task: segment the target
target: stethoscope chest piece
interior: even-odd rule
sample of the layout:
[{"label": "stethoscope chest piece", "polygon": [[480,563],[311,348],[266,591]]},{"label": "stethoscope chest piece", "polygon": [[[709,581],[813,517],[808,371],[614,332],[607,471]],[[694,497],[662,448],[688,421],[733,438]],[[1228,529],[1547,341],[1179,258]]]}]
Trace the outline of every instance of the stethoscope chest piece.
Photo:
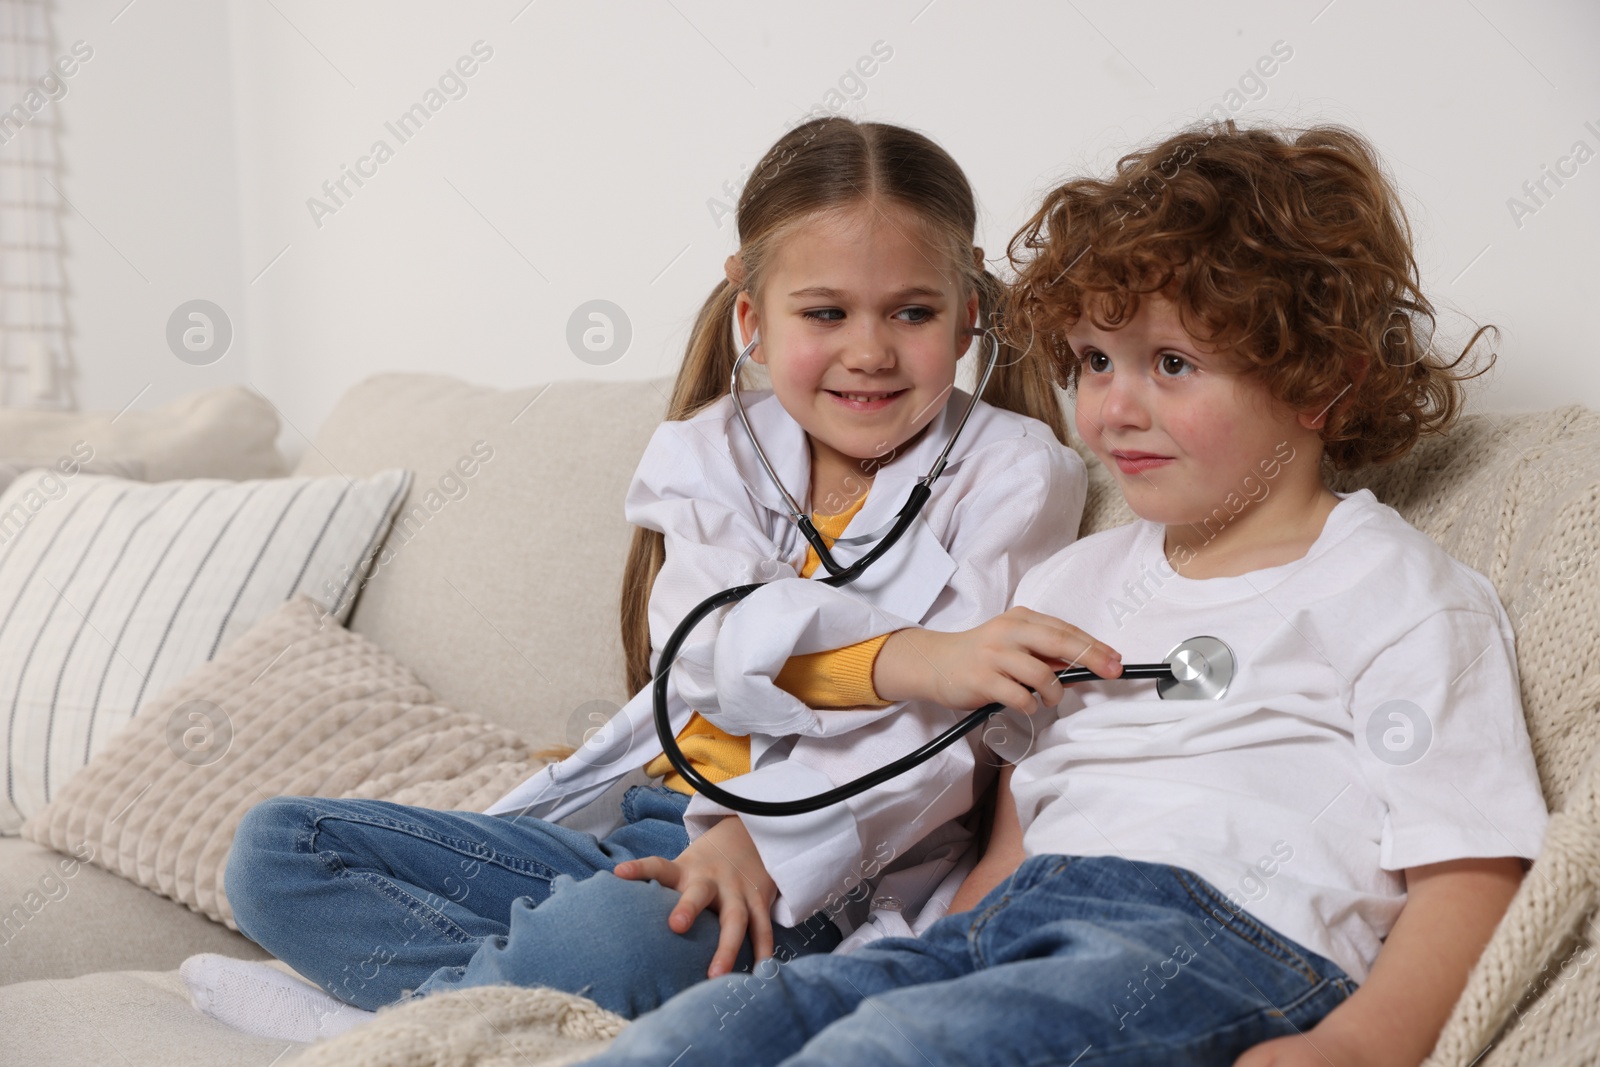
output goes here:
[{"label": "stethoscope chest piece", "polygon": [[1228,645],[1216,637],[1198,636],[1183,641],[1173,648],[1164,661],[1171,669],[1171,676],[1157,679],[1157,692],[1162,699],[1181,700],[1214,700],[1224,696],[1234,675],[1235,657]]}]

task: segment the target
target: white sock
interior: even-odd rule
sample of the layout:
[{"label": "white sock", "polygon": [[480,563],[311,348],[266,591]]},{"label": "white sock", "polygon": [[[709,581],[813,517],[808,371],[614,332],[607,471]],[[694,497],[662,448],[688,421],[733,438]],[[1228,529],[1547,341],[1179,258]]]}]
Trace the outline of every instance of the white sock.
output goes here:
[{"label": "white sock", "polygon": [[236,959],[208,952],[187,958],[178,971],[188,990],[191,1003],[198,1011],[236,1030],[256,1036],[307,1043],[340,1034],[368,1020],[377,1014],[343,1003],[312,984],[291,976],[265,962]]}]

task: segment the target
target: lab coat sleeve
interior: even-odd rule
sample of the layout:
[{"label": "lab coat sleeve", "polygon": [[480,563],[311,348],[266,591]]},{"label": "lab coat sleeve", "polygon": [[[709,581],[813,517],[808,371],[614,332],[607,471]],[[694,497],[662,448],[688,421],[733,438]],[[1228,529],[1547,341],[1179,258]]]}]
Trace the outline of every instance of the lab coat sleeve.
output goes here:
[{"label": "lab coat sleeve", "polygon": [[[654,433],[626,497],[625,516],[630,523],[663,533],[666,558],[651,588],[648,609],[653,671],[671,634],[694,607],[709,596],[730,587],[797,576],[793,567],[780,559],[780,548],[752,517],[759,511],[724,451],[719,455],[716,441],[702,438],[707,429],[685,422],[665,422]],[[719,699],[711,666],[716,634],[728,609],[723,607],[700,622],[682,646],[671,670],[674,689],[687,705],[703,712],[716,710]]]},{"label": "lab coat sleeve", "polygon": [[[880,710],[814,711],[772,684],[788,655],[838,647],[925,621],[944,631],[969,628],[1006,610],[1021,575],[1075,538],[1086,497],[1087,477],[1081,459],[1052,441],[1045,447],[1010,451],[1011,462],[966,465],[965,492],[950,517],[950,543],[957,569],[920,619],[892,618],[811,581],[782,582],[760,622],[723,627],[716,655],[718,685],[723,687],[719,726],[768,714],[782,729],[756,732],[796,735],[785,757],[777,744],[750,773],[724,784],[737,793],[768,799],[793,799],[815,794],[874,770],[928,742],[959,719],[959,713],[922,702],[898,702]],[[780,818],[742,817],[781,893],[773,914],[790,926],[819,910],[840,881],[883,852],[903,854],[934,828],[965,813],[971,807],[977,738],[971,734],[920,767],[838,805],[805,816]],[[693,838],[731,812],[697,794],[684,817]],[[782,637],[763,642],[760,633],[777,625]]]},{"label": "lab coat sleeve", "polygon": [[899,711],[903,701],[878,708],[816,711],[774,683],[790,656],[839,648],[914,625],[952,632],[969,629],[1005,611],[1022,576],[1075,538],[1086,498],[1087,473],[1079,456],[1059,444],[1026,438],[1004,445],[1005,462],[993,455],[965,460],[947,491],[957,495],[942,538],[953,569],[943,589],[927,590],[917,617],[902,616],[848,586],[838,589],[806,578],[775,582],[753,593],[731,611],[717,636],[713,670],[721,707],[707,718],[727,733],[824,736],[854,730]]}]

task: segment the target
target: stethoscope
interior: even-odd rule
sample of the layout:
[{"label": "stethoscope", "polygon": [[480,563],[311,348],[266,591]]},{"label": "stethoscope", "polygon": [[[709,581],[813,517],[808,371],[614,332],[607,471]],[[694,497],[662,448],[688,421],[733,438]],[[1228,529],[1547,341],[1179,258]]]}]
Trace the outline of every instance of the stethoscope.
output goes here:
[{"label": "stethoscope", "polygon": [[[705,599],[687,614],[662,647],[652,685],[654,723],[665,754],[675,770],[698,792],[717,803],[745,815],[788,816],[808,813],[840,802],[905,773],[951,745],[1006,706],[998,701],[973,711],[931,741],[886,766],[812,797],[786,801],[758,800],[729,792],[697,772],[678,746],[669,720],[667,691],[670,669],[683,642],[703,618],[721,607],[737,603],[767,583],[759,582],[732,587]],[[730,376],[730,392],[737,415],[767,475],[789,508],[790,517],[817,555],[828,576],[817,580],[838,588],[852,582],[891,548],[919,515],[998,361],[1000,344],[992,330],[977,331],[990,339],[989,356],[963,415],[927,475],[918,480],[887,533],[863,557],[847,567],[837,564],[813,523],[781,483],[754,434],[740,396],[740,371],[760,341],[758,329],[737,357]],[[1117,680],[1156,679],[1158,695],[1164,699],[1217,699],[1224,695],[1234,673],[1235,660],[1230,648],[1217,638],[1202,635],[1177,644],[1162,663],[1124,665]],[[1099,678],[1090,668],[1078,667],[1055,671],[1056,678],[1064,684]]]}]

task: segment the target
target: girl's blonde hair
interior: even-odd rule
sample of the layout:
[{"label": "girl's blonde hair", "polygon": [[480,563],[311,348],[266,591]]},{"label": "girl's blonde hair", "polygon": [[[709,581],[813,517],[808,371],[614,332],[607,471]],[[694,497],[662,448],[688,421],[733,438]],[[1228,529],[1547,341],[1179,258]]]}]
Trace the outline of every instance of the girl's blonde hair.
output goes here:
[{"label": "girl's blonde hair", "polygon": [[[981,326],[992,325],[1006,290],[975,258],[976,205],[970,185],[954,160],[928,137],[901,127],[828,116],[796,126],[771,147],[752,173],[738,200],[737,222],[744,276],[739,287],[724,278],[715,286],[697,316],[665,418],[685,420],[725,395],[738,350],[731,332],[735,303],[741,288],[757,295],[772,257],[790,231],[819,213],[864,203],[895,205],[911,210],[923,222],[926,237],[942,250],[965,291],[979,293]],[[624,574],[620,610],[628,692],[636,692],[650,681],[650,639],[647,611],[650,590],[665,558],[662,533],[641,528],[635,530]],[[984,394],[986,402],[1043,421],[1064,444],[1066,424],[1048,359],[1011,348],[1002,337],[1001,354]]]}]

